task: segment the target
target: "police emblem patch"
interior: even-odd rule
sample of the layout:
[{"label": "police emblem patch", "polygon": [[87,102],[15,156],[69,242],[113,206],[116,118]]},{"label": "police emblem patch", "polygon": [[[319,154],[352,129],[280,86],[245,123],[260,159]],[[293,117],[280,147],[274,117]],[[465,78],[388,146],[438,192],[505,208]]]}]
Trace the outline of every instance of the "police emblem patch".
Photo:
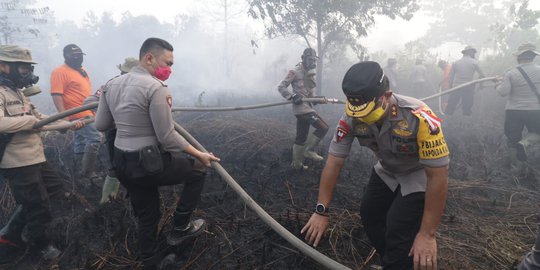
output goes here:
[{"label": "police emblem patch", "polygon": [[337,128],[336,135],[336,141],[339,142],[347,135],[350,129],[350,127],[345,121],[341,120],[340,120]]}]

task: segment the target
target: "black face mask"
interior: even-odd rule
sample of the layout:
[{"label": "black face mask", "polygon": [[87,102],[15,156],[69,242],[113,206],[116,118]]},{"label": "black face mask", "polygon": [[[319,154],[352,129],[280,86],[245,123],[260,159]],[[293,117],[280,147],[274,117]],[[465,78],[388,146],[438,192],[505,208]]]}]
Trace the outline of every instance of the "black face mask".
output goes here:
[{"label": "black face mask", "polygon": [[66,64],[74,69],[78,70],[81,69],[83,61],[83,55],[78,55],[76,56],[65,56],[65,62]]},{"label": "black face mask", "polygon": [[307,56],[309,57],[304,57],[303,62],[302,62],[305,69],[308,70],[315,69],[316,67],[317,61],[318,60],[314,57]]},{"label": "black face mask", "polygon": [[[14,84],[16,88],[22,88],[30,86],[37,83],[39,81],[39,77],[34,75],[33,73],[34,69],[34,67],[29,64],[25,63],[9,63],[10,68],[10,72],[7,76]],[[22,65],[28,65],[30,70],[27,74],[23,75],[22,76],[19,72],[19,67]]]}]

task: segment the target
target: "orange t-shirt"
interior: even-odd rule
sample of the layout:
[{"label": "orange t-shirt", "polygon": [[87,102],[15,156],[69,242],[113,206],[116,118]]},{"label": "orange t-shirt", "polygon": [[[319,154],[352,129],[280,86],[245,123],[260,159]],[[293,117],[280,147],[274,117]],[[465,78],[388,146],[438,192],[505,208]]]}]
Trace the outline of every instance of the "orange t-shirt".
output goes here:
[{"label": "orange t-shirt", "polygon": [[[63,96],[64,109],[68,110],[83,105],[85,99],[92,94],[91,85],[89,76],[83,77],[80,72],[72,68],[65,64],[63,64],[55,69],[51,74],[50,82],[51,86],[51,95],[58,94]],[[88,116],[93,116],[93,111],[87,110],[68,117],[71,120],[82,118]]]},{"label": "orange t-shirt", "polygon": [[449,89],[449,77],[451,70],[452,66],[451,64],[447,64],[443,71],[443,75],[442,88],[443,91]]}]

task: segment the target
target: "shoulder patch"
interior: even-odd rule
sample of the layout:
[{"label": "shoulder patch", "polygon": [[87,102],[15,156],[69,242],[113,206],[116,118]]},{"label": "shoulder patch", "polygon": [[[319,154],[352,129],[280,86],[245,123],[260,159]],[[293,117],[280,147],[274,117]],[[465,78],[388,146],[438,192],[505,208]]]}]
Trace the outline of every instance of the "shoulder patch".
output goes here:
[{"label": "shoulder patch", "polygon": [[336,138],[337,142],[339,142],[347,135],[351,128],[350,127],[344,120],[339,120],[339,122],[338,127],[336,133]]},{"label": "shoulder patch", "polygon": [[286,80],[291,80],[295,77],[296,73],[294,70],[289,70],[289,71],[286,77]]},{"label": "shoulder patch", "polygon": [[439,133],[440,131],[441,124],[442,120],[433,114],[433,113],[429,108],[425,107],[422,107],[418,109],[410,112],[413,114],[421,120],[422,120],[426,121],[429,126],[429,131],[431,135],[435,135]]}]

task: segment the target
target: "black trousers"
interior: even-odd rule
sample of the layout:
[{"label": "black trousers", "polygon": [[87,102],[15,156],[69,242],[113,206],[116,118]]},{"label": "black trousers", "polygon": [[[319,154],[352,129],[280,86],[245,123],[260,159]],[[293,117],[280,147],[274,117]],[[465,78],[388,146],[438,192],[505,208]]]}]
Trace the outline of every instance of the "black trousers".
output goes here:
[{"label": "black trousers", "polygon": [[50,222],[52,218],[50,210],[50,198],[57,197],[63,192],[63,180],[48,162],[16,168],[0,169],[0,173],[7,179],[16,203],[22,205],[28,231],[29,245],[40,248],[50,243],[50,238],[48,232]]},{"label": "black trousers", "polygon": [[160,173],[153,175],[145,176],[139,161],[138,152],[130,153],[115,149],[114,158],[114,164],[118,178],[127,191],[129,195],[134,212],[138,220],[138,242],[139,250],[143,259],[148,258],[156,253],[158,246],[158,224],[161,217],[160,206],[160,198],[158,187],[163,186],[180,184],[184,183],[184,187],[177,205],[173,223],[175,227],[185,225],[190,221],[191,214],[198,204],[203,187],[206,173],[202,164],[177,154],[166,153],[162,154],[162,158],[164,165],[164,170]]},{"label": "black trousers", "polygon": [[462,110],[463,114],[468,116],[472,115],[472,107],[474,103],[474,98],[475,84],[469,86],[461,88],[460,90],[450,93],[448,100],[447,106],[444,113],[448,115],[452,115],[455,111],[460,100],[462,104]]},{"label": "black trousers", "polygon": [[314,135],[321,139],[323,139],[327,132],[328,132],[329,128],[326,122],[315,112],[300,115],[296,115],[297,120],[295,144],[300,145],[304,145],[307,139],[309,131],[309,127],[312,126],[315,128]]},{"label": "black trousers", "polygon": [[408,256],[416,235],[419,231],[423,214],[425,196],[424,192],[413,193],[406,196],[402,196],[399,188],[393,193],[379,176],[373,170],[365,192],[360,209],[360,213],[364,229],[371,243],[382,257],[383,265],[385,270],[409,269],[413,269],[413,258]]},{"label": "black trousers", "polygon": [[529,132],[540,134],[540,110],[506,110],[505,114],[505,118],[504,131],[507,138],[508,147],[512,147],[517,148],[518,152],[518,159],[522,161],[526,161],[526,156],[525,151],[522,146],[517,143],[522,139],[522,133],[525,126]]}]

